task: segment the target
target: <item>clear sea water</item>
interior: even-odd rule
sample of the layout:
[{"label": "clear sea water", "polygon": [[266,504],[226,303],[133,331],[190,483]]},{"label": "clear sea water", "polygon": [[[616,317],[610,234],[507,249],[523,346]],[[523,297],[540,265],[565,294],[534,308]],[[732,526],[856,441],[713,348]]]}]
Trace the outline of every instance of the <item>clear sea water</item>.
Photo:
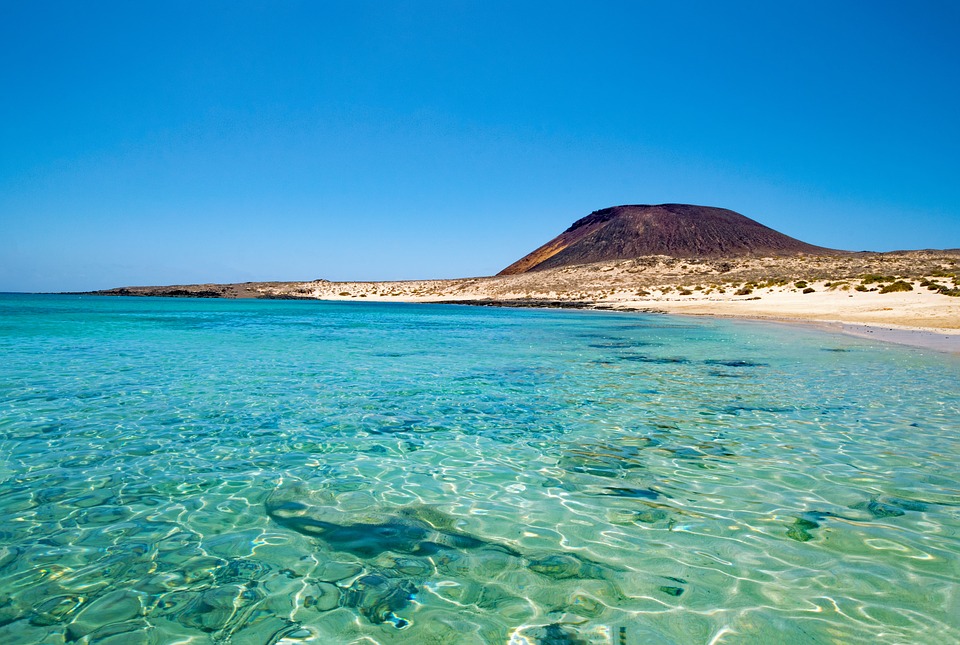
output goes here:
[{"label": "clear sea water", "polygon": [[0,301],[0,641],[7,643],[568,643],[960,643],[960,359],[797,327],[653,315],[421,305],[32,296],[1,296]]}]

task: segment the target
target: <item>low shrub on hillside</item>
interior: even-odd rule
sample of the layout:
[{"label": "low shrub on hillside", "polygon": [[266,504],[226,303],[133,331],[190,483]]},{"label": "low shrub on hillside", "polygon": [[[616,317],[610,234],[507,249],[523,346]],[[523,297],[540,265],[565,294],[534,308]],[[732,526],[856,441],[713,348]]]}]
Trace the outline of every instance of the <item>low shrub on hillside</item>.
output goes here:
[{"label": "low shrub on hillside", "polygon": [[897,292],[913,291],[913,287],[911,284],[901,280],[897,280],[891,284],[885,286],[880,289],[881,294]]},{"label": "low shrub on hillside", "polygon": [[877,274],[866,274],[861,277],[862,284],[866,285],[875,283],[892,282],[897,279],[893,276],[885,276]]}]

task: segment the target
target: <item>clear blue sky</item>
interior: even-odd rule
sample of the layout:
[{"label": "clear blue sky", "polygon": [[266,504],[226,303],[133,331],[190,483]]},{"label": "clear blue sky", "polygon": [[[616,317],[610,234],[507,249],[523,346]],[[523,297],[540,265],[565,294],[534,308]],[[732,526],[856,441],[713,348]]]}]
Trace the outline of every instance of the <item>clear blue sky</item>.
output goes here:
[{"label": "clear blue sky", "polygon": [[0,290],[81,290],[133,284],[314,279],[390,279],[492,275],[594,209],[625,203],[683,202],[728,207],[810,243],[856,250],[960,246],[960,2],[643,2],[384,2],[54,2],[0,0]]}]

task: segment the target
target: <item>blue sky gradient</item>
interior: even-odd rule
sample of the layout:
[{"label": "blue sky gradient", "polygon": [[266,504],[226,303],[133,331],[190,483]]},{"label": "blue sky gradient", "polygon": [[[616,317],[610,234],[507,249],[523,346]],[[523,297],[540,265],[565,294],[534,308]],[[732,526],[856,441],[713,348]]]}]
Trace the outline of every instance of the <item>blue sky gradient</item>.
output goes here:
[{"label": "blue sky gradient", "polygon": [[593,210],[617,204],[679,202],[728,207],[809,243],[855,250],[960,247],[960,38],[960,2],[832,2],[445,2],[0,2],[0,291],[81,290],[136,284],[314,279],[367,280],[492,275]]}]

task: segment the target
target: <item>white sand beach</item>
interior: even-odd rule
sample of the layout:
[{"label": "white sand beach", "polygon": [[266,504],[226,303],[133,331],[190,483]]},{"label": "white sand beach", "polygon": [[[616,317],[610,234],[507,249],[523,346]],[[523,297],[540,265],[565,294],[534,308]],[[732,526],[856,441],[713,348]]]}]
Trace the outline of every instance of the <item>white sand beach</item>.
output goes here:
[{"label": "white sand beach", "polygon": [[[737,271],[709,274],[702,271],[672,274],[662,271],[637,272],[631,262],[574,267],[510,276],[465,279],[382,282],[326,282],[288,283],[276,288],[264,287],[263,292],[329,300],[414,302],[456,302],[516,306],[572,306],[629,311],[647,311],[700,316],[716,316],[799,323],[814,323],[835,331],[960,353],[960,297],[946,295],[956,291],[955,277],[941,270],[909,272],[899,265],[886,280],[855,278],[842,271],[821,267],[818,271],[839,276],[831,279],[803,280],[803,267],[785,266],[786,260],[742,261]],[[888,287],[898,281],[910,290],[892,292]]]},{"label": "white sand beach", "polygon": [[572,266],[513,275],[457,279],[368,282],[325,281],[251,283],[228,285],[205,284],[170,287],[129,287],[99,293],[126,295],[195,295],[237,298],[293,298],[373,302],[446,302],[511,306],[546,306],[658,312],[683,315],[714,316],[821,325],[835,331],[960,353],[960,251],[916,251],[911,252],[825,257],[687,259],[653,256],[614,262]]}]

